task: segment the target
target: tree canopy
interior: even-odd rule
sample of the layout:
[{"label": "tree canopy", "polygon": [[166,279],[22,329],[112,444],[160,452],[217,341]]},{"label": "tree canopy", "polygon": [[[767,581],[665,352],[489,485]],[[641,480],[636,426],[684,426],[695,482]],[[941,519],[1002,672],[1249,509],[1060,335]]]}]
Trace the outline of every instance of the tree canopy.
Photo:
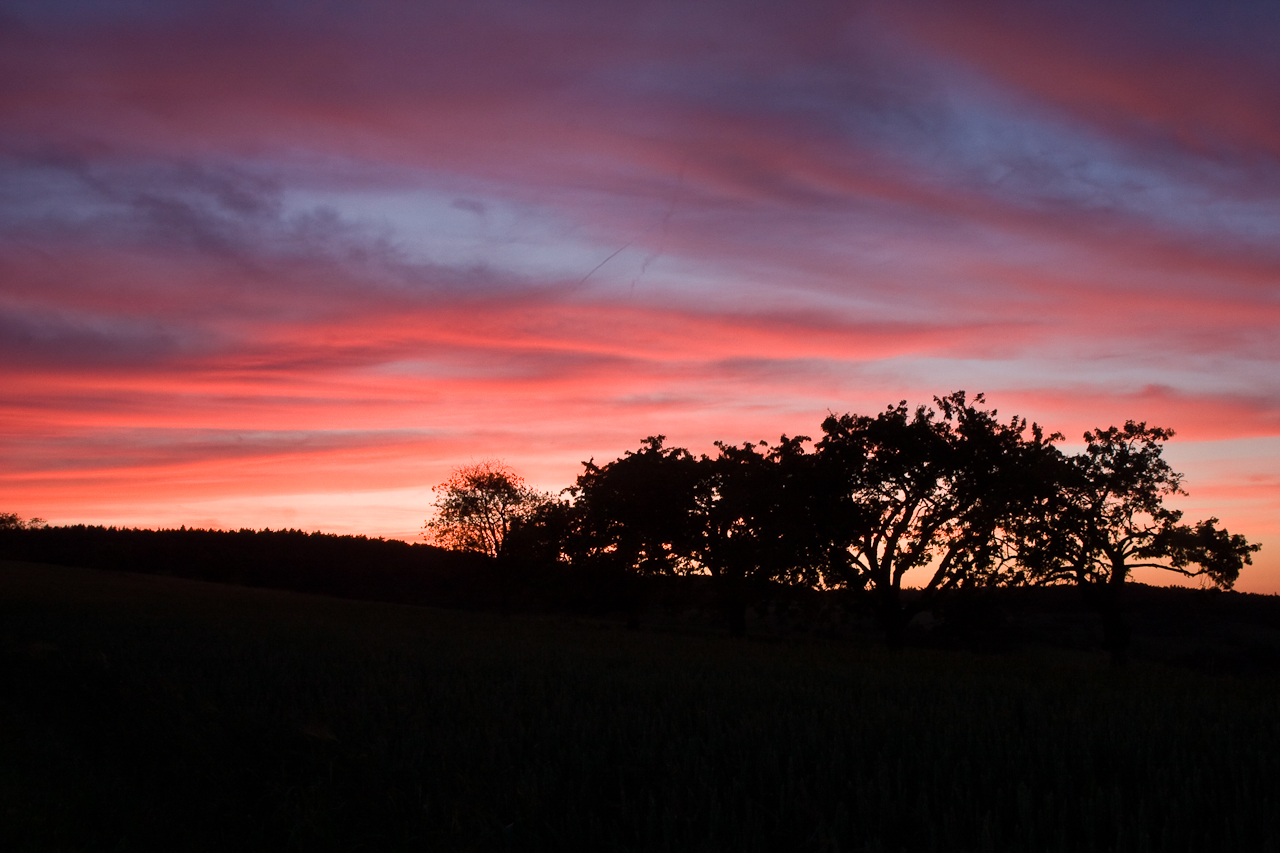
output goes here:
[{"label": "tree canopy", "polygon": [[1100,610],[1111,648],[1122,649],[1126,640],[1118,593],[1133,569],[1153,566],[1229,589],[1259,546],[1221,528],[1215,517],[1188,526],[1166,500],[1182,494],[1180,477],[1161,456],[1172,431],[1133,422],[1085,433],[1084,452],[1067,457],[1055,445],[1063,437],[1017,416],[1001,418],[982,396],[959,391],[912,408],[904,400],[874,415],[830,414],[815,445],[804,435],[735,445],[717,441],[715,455],[696,455],[655,435],[610,463],[585,462],[565,501],[532,491],[508,467],[492,461],[460,468],[438,489],[437,517],[427,524],[428,537],[441,544],[499,556],[513,531],[523,557],[631,577],[707,575],[718,590],[733,634],[744,633],[743,610],[775,585],[845,591],[876,617],[891,644],[900,644],[911,618],[957,591],[1029,584],[1076,584]]},{"label": "tree canopy", "polygon": [[[839,509],[831,529],[832,556],[825,576],[828,583],[866,593],[891,642],[896,642],[914,614],[928,607],[937,593],[962,586],[994,584],[1016,578],[1014,534],[1021,518],[1036,501],[1053,488],[1046,462],[1058,453],[1050,444],[1057,438],[1017,417],[1001,423],[996,411],[979,408],[985,401],[980,393],[969,402],[963,390],[935,400],[936,408],[921,405],[911,410],[904,401],[874,416],[832,416],[823,423],[824,437],[818,446],[819,460],[838,479],[838,491],[829,497]],[[902,594],[903,582],[910,570],[927,568],[931,574],[921,594],[906,602]]]},{"label": "tree canopy", "polygon": [[576,537],[569,547],[575,559],[643,575],[679,574],[695,569],[694,556],[697,547],[699,506],[707,484],[700,470],[699,460],[683,448],[664,447],[665,435],[647,437],[637,451],[627,451],[623,457],[601,466],[589,460],[569,493],[573,498],[577,518]]},{"label": "tree canopy", "polygon": [[1101,428],[1084,433],[1085,451],[1062,461],[1054,481],[1055,489],[1044,514],[1033,522],[1036,533],[1023,544],[1022,561],[1037,583],[1071,582],[1083,588],[1102,614],[1107,646],[1118,659],[1123,657],[1130,633],[1121,610],[1121,591],[1135,568],[1154,568],[1203,579],[1218,587],[1229,589],[1260,546],[1218,527],[1218,519],[1212,518],[1189,525],[1182,524],[1183,511],[1166,506],[1166,500],[1182,494],[1182,474],[1175,472],[1163,457],[1164,446],[1174,431],[1128,420],[1123,427]]},{"label": "tree canopy", "polygon": [[437,496],[434,505],[437,514],[424,525],[424,538],[433,543],[450,549],[481,552],[496,557],[501,554],[513,525],[535,513],[540,506],[550,500],[550,496],[529,487],[522,477],[499,460],[485,460],[455,468],[447,481],[433,488]]}]

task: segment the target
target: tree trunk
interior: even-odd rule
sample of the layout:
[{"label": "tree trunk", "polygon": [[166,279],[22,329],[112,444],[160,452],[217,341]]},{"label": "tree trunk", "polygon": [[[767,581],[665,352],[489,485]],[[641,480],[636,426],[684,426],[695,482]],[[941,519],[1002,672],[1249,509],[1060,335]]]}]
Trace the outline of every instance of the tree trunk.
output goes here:
[{"label": "tree trunk", "polygon": [[906,643],[906,630],[909,619],[902,606],[898,589],[890,587],[880,591],[875,602],[877,619],[885,635],[885,639],[889,648],[895,650],[904,648]]},{"label": "tree trunk", "polygon": [[1103,647],[1109,654],[1113,666],[1122,667],[1127,664],[1132,633],[1123,606],[1123,579],[1117,582],[1114,578],[1105,583],[1099,584],[1087,584],[1084,588],[1086,601],[1094,608],[1100,617],[1103,633]]},{"label": "tree trunk", "polygon": [[906,643],[907,627],[908,619],[895,601],[892,606],[886,606],[881,615],[880,621],[885,634],[886,645],[893,650],[899,650],[905,647]]},{"label": "tree trunk", "polygon": [[499,612],[504,618],[511,615],[510,592],[510,579],[511,571],[508,560],[500,553],[494,560],[494,566],[497,576],[497,581],[499,589]]},{"label": "tree trunk", "polygon": [[1113,666],[1122,667],[1128,663],[1128,654],[1131,638],[1131,630],[1124,613],[1118,601],[1109,603],[1102,610],[1101,615],[1103,627],[1104,643],[1104,648],[1109,652]]},{"label": "tree trunk", "polygon": [[647,588],[643,578],[631,572],[623,571],[619,578],[627,618],[626,625],[629,630],[640,630],[642,615],[646,602],[645,589]]},{"label": "tree trunk", "polygon": [[725,573],[720,576],[721,583],[720,588],[721,606],[727,620],[730,637],[745,638],[746,634],[746,624],[745,613],[746,609],[745,580],[740,574]]}]

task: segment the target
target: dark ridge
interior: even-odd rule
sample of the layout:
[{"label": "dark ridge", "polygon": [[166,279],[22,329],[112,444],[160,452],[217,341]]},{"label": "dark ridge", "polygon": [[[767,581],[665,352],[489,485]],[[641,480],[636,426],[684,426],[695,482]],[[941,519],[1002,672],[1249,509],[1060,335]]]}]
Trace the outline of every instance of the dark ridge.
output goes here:
[{"label": "dark ridge", "polygon": [[498,561],[483,553],[451,550],[423,543],[286,529],[225,531],[187,528],[158,530],[76,525],[59,527],[0,528],[0,559],[146,574],[325,595],[351,599],[473,610],[610,614],[624,612],[638,593],[649,606],[675,608],[684,605],[713,609],[716,600],[708,588],[708,578],[658,577],[641,579],[625,573],[541,563]]},{"label": "dark ridge", "polygon": [[[0,530],[0,559],[149,574],[372,601],[512,613],[555,613],[635,620],[647,628],[675,632],[720,632],[728,626],[723,600],[710,576],[648,576],[556,563],[498,561],[485,555],[393,540],[290,530],[148,530],[81,525]],[[1134,627],[1134,657],[1216,673],[1280,672],[1280,596],[1130,583],[1125,590],[1125,608]],[[1103,647],[1097,615],[1076,586],[990,588],[960,592],[919,615],[908,628],[911,645],[1000,653],[1044,646],[1097,652]],[[862,599],[846,590],[826,590],[777,583],[760,586],[746,607],[748,635],[758,640],[825,639],[877,642],[879,632]],[[908,602],[918,593],[905,589]]]},{"label": "dark ridge", "polygon": [[297,530],[225,531],[198,529],[154,530],[78,525],[74,526],[0,530],[0,558],[99,569],[161,575],[197,580],[329,595],[348,598],[458,607],[483,606],[474,578],[488,574],[492,560],[480,554],[450,551],[426,544]]}]

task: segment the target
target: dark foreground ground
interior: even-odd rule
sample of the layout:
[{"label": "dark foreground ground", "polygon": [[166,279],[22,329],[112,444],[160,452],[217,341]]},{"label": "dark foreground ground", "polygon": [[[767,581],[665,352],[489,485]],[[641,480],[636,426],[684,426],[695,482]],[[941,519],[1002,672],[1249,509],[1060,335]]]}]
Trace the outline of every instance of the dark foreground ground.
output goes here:
[{"label": "dark foreground ground", "polygon": [[995,654],[920,648],[894,654],[857,640],[783,639],[743,642],[697,632],[627,631],[611,622],[447,611],[351,601],[150,576],[0,562],[0,850],[703,850],[1280,851],[1280,677],[1267,667],[1226,673],[1140,659],[1117,672],[1096,652],[1028,645]]}]

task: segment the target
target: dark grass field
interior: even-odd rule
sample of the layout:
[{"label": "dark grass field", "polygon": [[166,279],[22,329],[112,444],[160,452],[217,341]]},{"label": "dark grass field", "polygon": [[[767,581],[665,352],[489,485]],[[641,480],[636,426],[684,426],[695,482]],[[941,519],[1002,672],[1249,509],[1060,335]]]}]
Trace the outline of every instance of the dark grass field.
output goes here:
[{"label": "dark grass field", "polygon": [[799,640],[738,642],[698,633],[630,632],[609,622],[490,615],[365,603],[164,578],[0,562],[0,850],[737,850],[1260,851],[1280,849],[1280,677],[1263,673],[1226,676],[1143,662],[1115,672],[1099,654],[1041,648],[998,654],[916,649],[894,654],[864,642]]}]

